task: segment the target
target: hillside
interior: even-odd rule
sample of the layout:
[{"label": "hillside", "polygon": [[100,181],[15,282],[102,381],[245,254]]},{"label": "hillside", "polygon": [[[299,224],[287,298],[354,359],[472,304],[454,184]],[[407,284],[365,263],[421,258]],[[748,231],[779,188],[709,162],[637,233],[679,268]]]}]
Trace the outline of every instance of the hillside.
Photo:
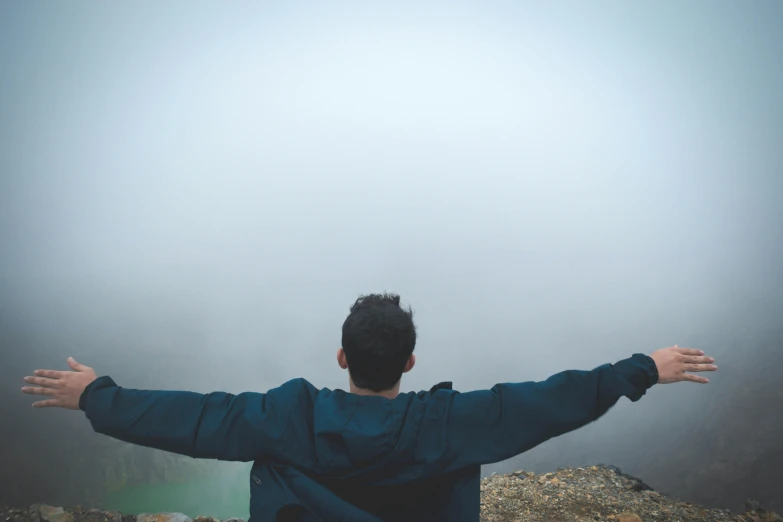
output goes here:
[{"label": "hillside", "polygon": [[[603,465],[586,468],[569,468],[541,475],[520,471],[507,475],[497,475],[481,480],[481,522],[547,521],[556,522],[603,520],[617,522],[689,521],[783,522],[781,518],[749,501],[743,514],[733,514],[727,510],[711,510],[655,492],[640,480],[624,474],[616,467]],[[38,504],[27,508],[13,508],[0,505],[0,521],[9,522],[194,522],[187,515],[176,513],[149,515],[124,515],[120,513],[76,508],[67,510]],[[195,522],[216,522],[210,517],[196,517]]]}]

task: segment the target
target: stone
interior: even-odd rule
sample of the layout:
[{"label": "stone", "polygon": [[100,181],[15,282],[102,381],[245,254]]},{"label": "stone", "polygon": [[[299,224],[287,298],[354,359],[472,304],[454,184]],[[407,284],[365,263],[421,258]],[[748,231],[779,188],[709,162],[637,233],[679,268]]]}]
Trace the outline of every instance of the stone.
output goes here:
[{"label": "stone", "polygon": [[644,522],[639,516],[634,513],[624,512],[626,513],[621,513],[617,515],[615,520],[618,522]]},{"label": "stone", "polygon": [[141,514],[137,516],[137,522],[194,522],[191,518],[184,514],[180,513],[159,513],[155,514]]},{"label": "stone", "polygon": [[30,511],[33,515],[34,520],[36,519],[40,521],[51,522],[73,522],[73,516],[71,513],[65,512],[62,507],[54,507],[43,504],[35,504],[30,507]]}]

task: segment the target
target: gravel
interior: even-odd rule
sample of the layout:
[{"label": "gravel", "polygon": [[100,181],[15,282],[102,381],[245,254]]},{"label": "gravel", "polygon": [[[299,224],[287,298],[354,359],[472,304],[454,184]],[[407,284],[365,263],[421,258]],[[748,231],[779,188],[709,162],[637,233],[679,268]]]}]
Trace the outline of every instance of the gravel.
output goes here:
[{"label": "gravel", "polygon": [[729,521],[778,522],[782,519],[754,505],[749,505],[746,513],[733,515],[727,510],[713,510],[681,501],[654,491],[639,479],[623,474],[618,468],[611,466],[595,466],[586,468],[561,469],[556,472],[537,475],[531,472],[518,471],[510,475],[497,475],[481,480],[481,521],[488,522],[541,521],[556,522],[599,520],[619,522],[688,521]]}]

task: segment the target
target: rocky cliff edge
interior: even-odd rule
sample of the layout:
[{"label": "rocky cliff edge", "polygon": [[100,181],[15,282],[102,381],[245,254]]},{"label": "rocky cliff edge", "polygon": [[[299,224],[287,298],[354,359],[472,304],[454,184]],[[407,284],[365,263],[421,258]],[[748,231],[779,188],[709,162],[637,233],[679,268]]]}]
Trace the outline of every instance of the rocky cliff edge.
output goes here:
[{"label": "rocky cliff edge", "polygon": [[[706,509],[654,491],[639,479],[623,474],[617,467],[600,465],[586,468],[570,468],[540,475],[520,470],[509,475],[494,475],[481,481],[481,522],[547,521],[554,522],[587,521],[594,520],[620,522],[689,521],[783,522],[783,518],[762,508],[749,499],[744,513],[733,514],[727,510]],[[212,517],[197,517],[193,519],[181,513],[164,513],[131,515],[78,507],[71,509],[37,504],[26,508],[0,507],[0,522],[220,522]],[[223,522],[241,522],[241,519],[230,519]]]}]

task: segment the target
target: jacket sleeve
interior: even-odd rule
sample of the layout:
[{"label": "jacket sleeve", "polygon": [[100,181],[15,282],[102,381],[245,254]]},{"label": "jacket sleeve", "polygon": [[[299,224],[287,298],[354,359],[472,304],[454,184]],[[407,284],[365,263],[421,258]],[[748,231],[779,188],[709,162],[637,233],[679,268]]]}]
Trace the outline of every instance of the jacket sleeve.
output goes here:
[{"label": "jacket sleeve", "polygon": [[590,371],[569,370],[554,375],[545,381],[499,384],[488,390],[454,394],[449,406],[446,427],[446,459],[441,463],[450,469],[476,464],[486,464],[507,459],[530,449],[552,438],[579,428],[601,417],[624,396],[636,402],[658,381],[658,372],[654,361],[646,355],[637,354],[613,365],[608,363]]},{"label": "jacket sleeve", "polygon": [[82,394],[79,406],[85,413],[95,431],[126,442],[198,458],[207,458],[231,461],[251,461],[272,453],[285,428],[288,416],[280,387],[265,393],[243,393],[236,395],[223,392],[204,394],[182,391],[158,391],[125,389],[118,386],[110,377],[106,376],[93,381]]}]

